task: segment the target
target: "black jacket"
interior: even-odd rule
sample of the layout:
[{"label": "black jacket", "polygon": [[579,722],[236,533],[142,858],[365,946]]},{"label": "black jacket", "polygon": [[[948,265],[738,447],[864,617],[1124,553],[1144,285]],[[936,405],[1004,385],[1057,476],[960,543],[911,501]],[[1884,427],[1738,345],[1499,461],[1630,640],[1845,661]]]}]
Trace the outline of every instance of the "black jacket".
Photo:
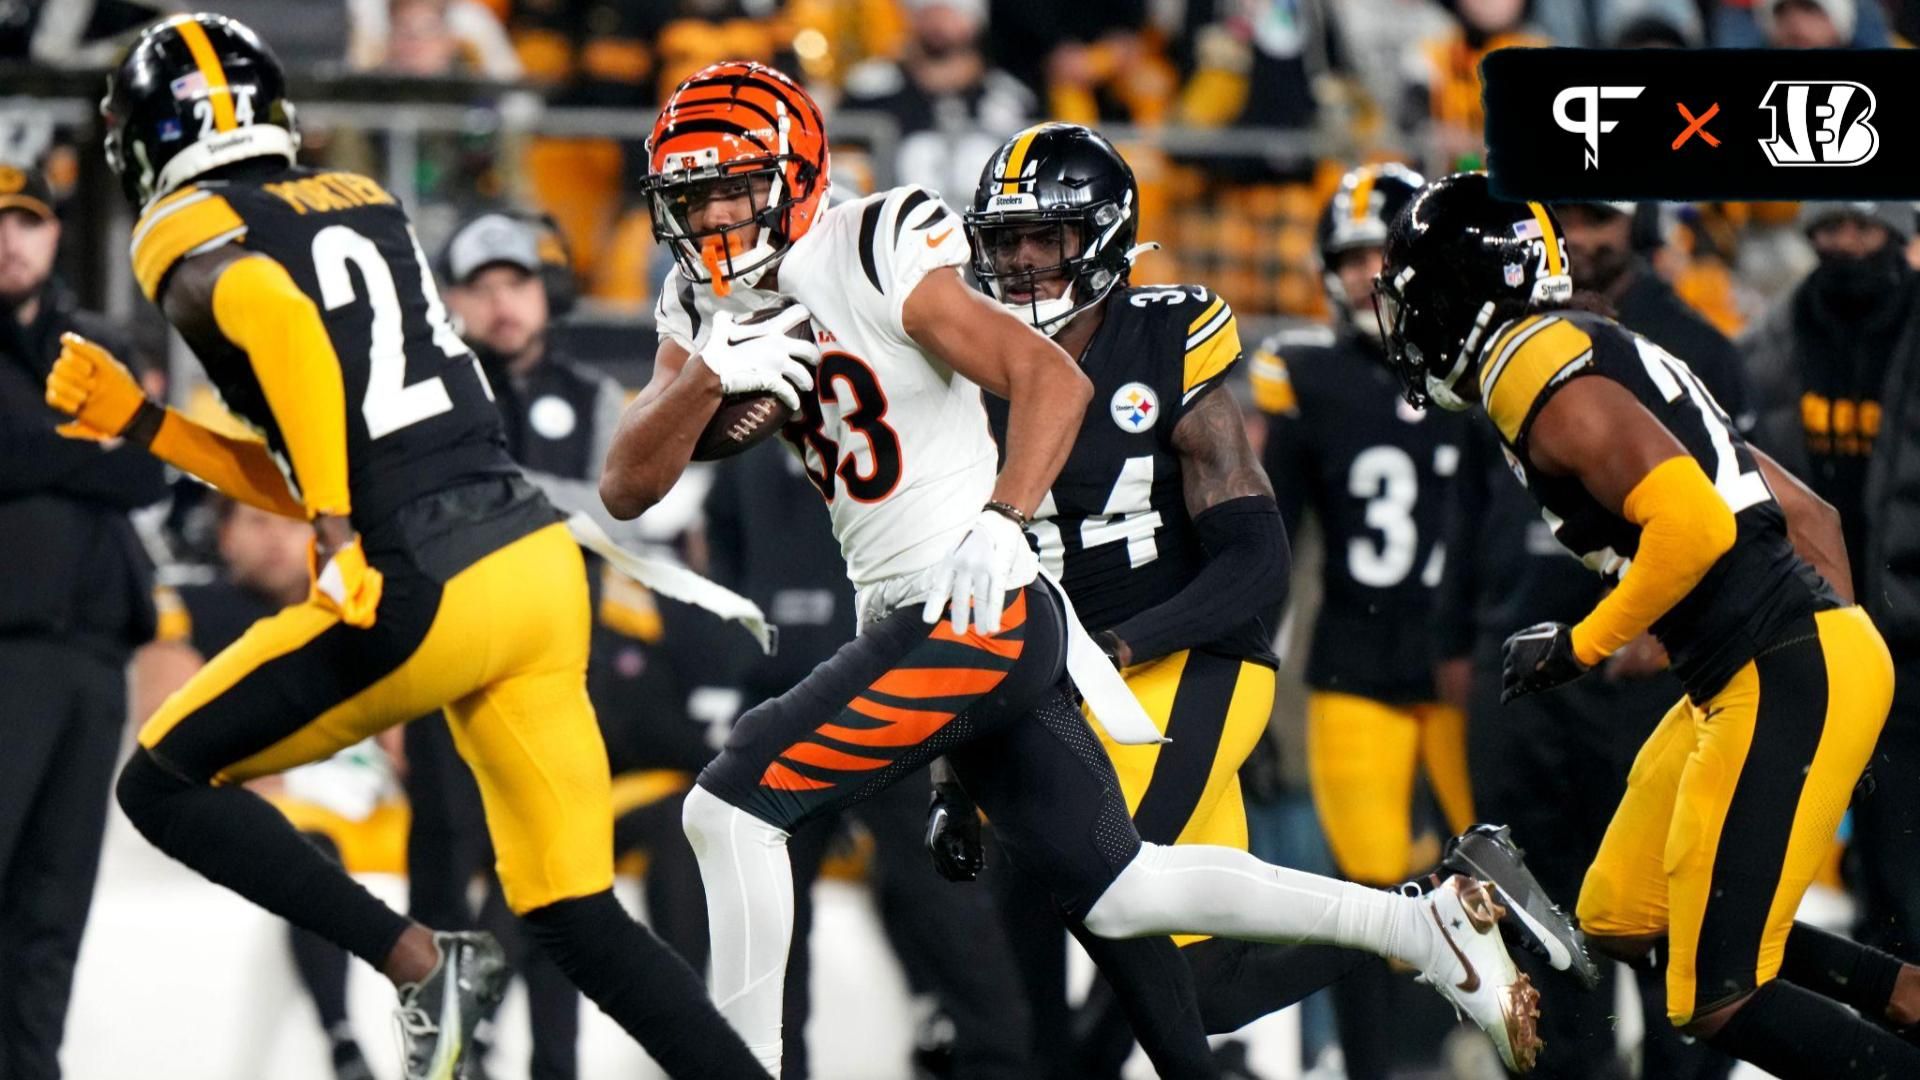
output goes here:
[{"label": "black jacket", "polygon": [[128,356],[118,332],[99,317],[78,311],[63,290],[48,288],[36,321],[22,328],[9,314],[0,315],[0,549],[0,636],[59,637],[117,659],[152,636],[155,620],[151,596],[151,567],[126,513],[166,497],[162,464],[142,449],[124,446],[112,450],[57,435],[54,429],[66,419],[44,404],[44,380],[59,352],[59,334],[72,329]]}]

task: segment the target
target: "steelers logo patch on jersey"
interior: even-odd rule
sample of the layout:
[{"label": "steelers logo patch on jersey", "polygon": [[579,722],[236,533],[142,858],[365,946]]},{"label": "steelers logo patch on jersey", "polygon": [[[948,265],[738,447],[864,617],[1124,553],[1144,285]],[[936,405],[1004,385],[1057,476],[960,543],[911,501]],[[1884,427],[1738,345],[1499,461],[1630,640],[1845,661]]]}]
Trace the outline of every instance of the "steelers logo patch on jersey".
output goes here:
[{"label": "steelers logo patch on jersey", "polygon": [[1160,406],[1156,393],[1142,382],[1129,382],[1118,388],[1110,401],[1110,412],[1115,422],[1122,430],[1135,434],[1143,433],[1152,428],[1158,419]]}]

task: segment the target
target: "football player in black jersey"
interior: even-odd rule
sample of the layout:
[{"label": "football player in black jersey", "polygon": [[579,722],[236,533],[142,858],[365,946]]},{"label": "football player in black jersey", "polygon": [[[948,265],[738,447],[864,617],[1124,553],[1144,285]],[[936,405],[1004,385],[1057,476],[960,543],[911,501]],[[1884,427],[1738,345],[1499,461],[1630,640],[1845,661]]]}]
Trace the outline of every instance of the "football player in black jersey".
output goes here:
[{"label": "football player in black jersey", "polygon": [[1666,953],[1669,1019],[1715,1046],[1784,1078],[1920,1076],[1920,1048],[1878,1027],[1920,1021],[1920,970],[1860,945],[1793,922],[1794,911],[1829,845],[1886,717],[1893,684],[1888,651],[1865,612],[1852,604],[1844,544],[1834,510],[1742,438],[1683,360],[1577,304],[1558,222],[1544,205],[1495,200],[1482,173],[1461,173],[1426,186],[1393,224],[1374,294],[1388,354],[1410,404],[1482,409],[1560,542],[1617,584],[1579,624],[1545,623],[1516,632],[1506,643],[1505,696],[1536,693],[1578,678],[1640,633],[1653,631],[1686,691],[1641,749],[1626,792],[1583,886],[1577,912],[1592,941],[1625,960]]},{"label": "football player in black jersey", "polygon": [[[1441,538],[1449,485],[1457,468],[1465,418],[1408,406],[1386,364],[1369,298],[1389,223],[1425,180],[1398,164],[1370,164],[1348,171],[1323,210],[1317,229],[1317,256],[1334,317],[1331,327],[1284,331],[1260,344],[1249,371],[1256,403],[1268,416],[1264,461],[1290,535],[1295,535],[1310,507],[1324,532],[1323,592],[1307,660],[1306,750],[1310,790],[1335,866],[1350,880],[1382,887],[1401,881],[1423,863],[1416,846],[1416,780],[1423,775],[1451,833],[1464,832],[1474,820],[1467,766],[1465,713],[1436,694],[1427,620],[1446,555]],[[1376,1037],[1378,1013],[1393,1006],[1393,975],[1376,963],[1343,980],[1333,993],[1349,1073],[1357,1078],[1383,1075],[1392,1068],[1393,1041]],[[1430,1042],[1422,1051],[1403,1041],[1400,1052],[1430,1057],[1437,1048]]]},{"label": "football player in black jersey", "polygon": [[506,899],[575,982],[677,1075],[764,1075],[707,998],[700,978],[622,911],[614,897],[608,761],[584,686],[590,619],[583,562],[565,525],[506,455],[498,413],[477,362],[449,325],[409,222],[393,198],[363,176],[296,167],[297,131],[279,63],[251,30],[220,15],[180,15],[146,29],[111,75],[103,105],[108,160],[140,214],[131,253],[138,284],[194,348],[226,404],[265,441],[227,438],[147,399],[124,367],[96,345],[71,336],[47,382],[48,403],[76,418],[62,430],[78,438],[131,440],[241,501],[314,523],[309,600],[257,622],[157,709],[118,783],[118,802],[147,839],[186,865],[375,965],[399,987],[408,1079],[454,1077],[476,1022],[497,1002],[507,974],[499,946],[485,935],[436,934],[389,909],[317,851],[242,782],[318,759],[430,709],[446,706],[456,742],[480,782]]},{"label": "football player in black jersey", "polygon": [[[1044,566],[1062,582],[1080,620],[1101,642],[1169,743],[1134,747],[1102,738],[1141,836],[1159,843],[1248,846],[1238,772],[1266,730],[1273,705],[1276,662],[1262,615],[1284,601],[1290,551],[1274,494],[1247,439],[1240,406],[1223,387],[1242,359],[1236,319],[1225,301],[1200,285],[1133,287],[1127,283],[1135,248],[1138,193],[1131,169],[1107,140],[1084,126],[1041,124],[1009,140],[986,165],[966,222],[981,287],[1061,344],[1095,385],[1095,394],[1071,453],[1029,526]],[[1196,972],[1203,1020],[1211,1033],[1231,1031],[1348,974],[1368,956],[1325,945],[1280,946],[1181,936],[1182,954]],[[935,862],[950,877],[968,877],[940,823],[968,818],[972,808],[957,786],[942,784],[933,807]],[[1109,978],[1145,977],[1152,960],[1145,955],[1101,962]],[[1003,438],[1008,406],[990,395],[985,405]],[[1118,1069],[1119,1059],[1083,1060],[1074,1075]],[[1523,892],[1518,866],[1494,883]],[[1047,1021],[1037,1018],[1036,1029],[1057,1046]]]}]

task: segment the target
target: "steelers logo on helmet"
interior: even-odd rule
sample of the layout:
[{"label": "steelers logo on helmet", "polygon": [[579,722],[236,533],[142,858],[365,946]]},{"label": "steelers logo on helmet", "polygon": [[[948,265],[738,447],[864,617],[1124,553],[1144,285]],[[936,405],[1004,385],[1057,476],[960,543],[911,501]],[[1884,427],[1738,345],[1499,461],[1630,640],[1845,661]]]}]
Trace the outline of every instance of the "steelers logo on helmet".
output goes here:
[{"label": "steelers logo on helmet", "polygon": [[1139,382],[1129,382],[1118,388],[1110,400],[1110,412],[1115,422],[1122,430],[1132,434],[1144,433],[1154,426],[1159,416],[1160,405],[1156,394],[1149,386]]},{"label": "steelers logo on helmet", "polygon": [[[723,62],[700,70],[676,87],[661,109],[646,145],[650,172],[640,186],[651,204],[655,239],[669,247],[683,275],[691,282],[711,285],[717,295],[727,296],[736,283],[752,288],[810,228],[827,203],[829,152],[821,110],[803,88],[781,72],[755,62]],[[724,205],[745,208],[730,217],[714,210]]]},{"label": "steelers logo on helmet", "polygon": [[978,286],[1033,326],[1051,335],[1128,280],[1133,260],[1144,248],[1136,246],[1139,195],[1132,169],[1107,139],[1084,126],[1047,122],[1020,132],[1001,146],[983,169],[974,198],[964,217]]}]

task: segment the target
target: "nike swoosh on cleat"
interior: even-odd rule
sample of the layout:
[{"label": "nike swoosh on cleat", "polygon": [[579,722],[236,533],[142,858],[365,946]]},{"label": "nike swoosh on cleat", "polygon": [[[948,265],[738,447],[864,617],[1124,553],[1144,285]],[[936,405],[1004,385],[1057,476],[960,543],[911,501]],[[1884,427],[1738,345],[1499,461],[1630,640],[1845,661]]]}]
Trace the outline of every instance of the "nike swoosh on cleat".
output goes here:
[{"label": "nike swoosh on cleat", "polygon": [[1429,905],[1429,913],[1442,937],[1465,970],[1467,978],[1454,985],[1463,992],[1472,994],[1480,988],[1480,978],[1472,962],[1454,941],[1434,906]]},{"label": "nike swoosh on cleat", "polygon": [[1530,932],[1547,951],[1550,964],[1556,970],[1566,971],[1572,964],[1573,958],[1570,951],[1558,936],[1529,912],[1506,891],[1495,884],[1495,888],[1509,901],[1507,905],[1511,913],[1517,916]]}]

